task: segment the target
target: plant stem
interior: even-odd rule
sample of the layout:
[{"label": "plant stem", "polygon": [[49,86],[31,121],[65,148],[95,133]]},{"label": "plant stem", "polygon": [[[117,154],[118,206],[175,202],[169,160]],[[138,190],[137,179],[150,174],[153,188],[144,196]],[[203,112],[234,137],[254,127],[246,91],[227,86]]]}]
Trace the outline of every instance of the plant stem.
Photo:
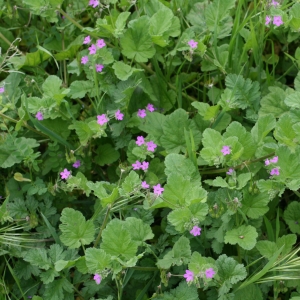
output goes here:
[{"label": "plant stem", "polygon": [[98,235],[95,242],[94,241],[94,246],[95,248],[98,244],[101,238],[102,232],[105,227],[105,226],[107,222],[108,218],[111,207],[109,204],[106,212],[105,218],[102,225]]}]

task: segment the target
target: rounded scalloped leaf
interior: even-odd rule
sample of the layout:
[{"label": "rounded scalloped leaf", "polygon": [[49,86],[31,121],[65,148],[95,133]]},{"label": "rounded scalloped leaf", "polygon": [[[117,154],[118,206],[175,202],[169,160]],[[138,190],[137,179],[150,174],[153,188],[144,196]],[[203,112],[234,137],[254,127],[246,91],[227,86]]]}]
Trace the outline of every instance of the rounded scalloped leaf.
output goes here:
[{"label": "rounded scalloped leaf", "polygon": [[224,239],[225,243],[228,243],[233,245],[237,244],[242,248],[246,250],[251,250],[256,244],[256,239],[258,235],[257,231],[256,230],[253,226],[249,225],[247,226],[243,225],[239,227],[234,229],[227,232]]},{"label": "rounded scalloped leaf", "polygon": [[285,221],[288,225],[291,231],[294,233],[300,234],[300,223],[299,225],[300,219],[300,203],[295,201],[294,201],[290,203],[284,213],[284,219]]}]

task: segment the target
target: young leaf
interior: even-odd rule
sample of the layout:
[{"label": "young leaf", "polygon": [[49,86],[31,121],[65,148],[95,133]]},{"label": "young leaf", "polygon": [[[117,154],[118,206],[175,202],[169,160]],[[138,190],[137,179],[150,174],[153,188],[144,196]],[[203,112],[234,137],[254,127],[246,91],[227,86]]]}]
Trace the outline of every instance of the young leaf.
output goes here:
[{"label": "young leaf", "polygon": [[45,249],[41,248],[37,248],[35,249],[30,249],[26,254],[24,258],[24,260],[28,262],[32,265],[34,266],[38,266],[41,269],[47,270],[49,269],[51,265],[51,261],[50,260],[47,256],[47,252]]},{"label": "young leaf", "polygon": [[82,245],[86,245],[91,243],[94,240],[95,230],[93,222],[90,220],[86,221],[82,213],[71,208],[64,208],[60,219],[62,223],[59,227],[62,232],[60,238],[63,243],[70,248],[78,248]]},{"label": "young leaf", "polygon": [[106,252],[101,249],[91,248],[87,248],[85,254],[86,264],[89,270],[89,272],[94,273],[98,273],[102,272],[105,268],[109,268],[110,266],[111,260],[110,255],[106,254]]}]

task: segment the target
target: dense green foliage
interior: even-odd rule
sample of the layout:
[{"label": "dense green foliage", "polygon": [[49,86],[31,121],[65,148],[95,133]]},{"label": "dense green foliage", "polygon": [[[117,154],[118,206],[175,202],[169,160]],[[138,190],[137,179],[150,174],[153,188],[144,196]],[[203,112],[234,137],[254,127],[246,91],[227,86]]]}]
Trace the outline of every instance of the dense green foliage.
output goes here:
[{"label": "dense green foliage", "polygon": [[300,2],[295,0],[238,0],[137,0],[0,0],[0,77],[0,190],[1,199],[0,214],[0,299],[31,299],[168,300],[225,300],[300,299],[300,259],[297,244],[300,232],[300,56]]}]

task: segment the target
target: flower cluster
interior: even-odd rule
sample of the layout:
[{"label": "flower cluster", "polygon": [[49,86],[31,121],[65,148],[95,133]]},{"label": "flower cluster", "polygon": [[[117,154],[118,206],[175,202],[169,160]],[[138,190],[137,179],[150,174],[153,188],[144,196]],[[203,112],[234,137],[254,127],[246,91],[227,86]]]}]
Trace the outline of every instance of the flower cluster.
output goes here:
[{"label": "flower cluster", "polygon": [[[153,193],[158,196],[161,195],[164,190],[164,188],[162,188],[160,184],[156,184],[158,185],[154,185],[153,188]],[[149,183],[148,185],[146,181],[142,181],[141,186],[143,187],[141,188],[148,189],[150,187]]]},{"label": "flower cluster", "polygon": [[138,136],[136,142],[137,145],[140,146],[145,145],[147,146],[147,150],[151,152],[154,152],[157,147],[157,146],[153,141],[145,142],[144,137],[142,136]]},{"label": "flower cluster", "polygon": [[[91,44],[91,46],[87,49],[89,50],[89,54],[92,55],[96,54],[97,50],[102,48],[106,46],[106,44],[104,40],[102,39],[98,39],[96,42],[96,44]],[[95,64],[96,72],[102,72],[102,71],[104,67],[102,64]],[[90,36],[86,36],[84,39],[83,44],[87,45],[91,43],[91,38]],[[89,57],[87,56],[83,56],[81,59],[81,63],[85,65],[86,64],[88,63],[89,59]],[[97,5],[99,5],[99,3],[98,1],[93,1],[93,3],[98,3]],[[91,4],[91,1],[90,2]]]},{"label": "flower cluster", "polygon": [[[283,24],[282,17],[280,16],[274,16],[273,19],[273,24],[278,27],[279,26]],[[271,17],[267,15],[265,21],[265,25],[269,25],[269,24],[272,20],[272,18]]]},{"label": "flower cluster", "polygon": [[148,103],[146,107],[146,109],[139,109],[137,113],[137,116],[141,118],[145,118],[147,114],[146,115],[146,111],[147,109],[150,113],[151,112],[155,111],[155,109],[153,105],[154,104]]},{"label": "flower cluster", "polygon": [[229,155],[231,152],[231,150],[229,146],[223,146],[222,150],[221,151],[225,157],[225,155]]},{"label": "flower cluster", "polygon": [[137,170],[141,169],[145,171],[147,170],[149,166],[149,162],[143,161],[145,162],[136,161],[136,163],[132,164],[133,168],[133,170]]},{"label": "flower cluster", "polygon": [[[188,282],[193,281],[195,276],[193,272],[189,270],[186,270],[186,272],[183,276],[186,280]],[[207,279],[209,279],[213,278],[216,273],[213,268],[210,268],[205,270],[205,275]],[[200,275],[201,277],[201,272]]]},{"label": "flower cluster", "polygon": [[[278,156],[276,156],[271,159],[266,159],[265,162],[265,166],[268,166],[274,163],[274,164],[278,162]],[[279,168],[277,167],[273,168],[272,168],[270,172],[270,175],[273,176],[278,176],[280,175]]]}]

